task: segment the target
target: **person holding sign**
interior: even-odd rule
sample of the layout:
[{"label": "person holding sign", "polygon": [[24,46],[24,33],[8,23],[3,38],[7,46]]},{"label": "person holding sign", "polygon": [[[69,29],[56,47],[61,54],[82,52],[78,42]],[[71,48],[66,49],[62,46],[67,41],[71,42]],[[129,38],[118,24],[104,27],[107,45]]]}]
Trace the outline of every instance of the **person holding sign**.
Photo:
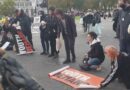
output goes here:
[{"label": "person holding sign", "polygon": [[90,50],[85,56],[84,61],[83,59],[83,63],[84,64],[80,65],[80,68],[86,71],[94,69],[95,70],[99,70],[102,68],[100,66],[102,62],[103,62],[105,57],[104,54],[103,48],[99,39],[98,37],[97,39],[97,34],[94,32],[89,32],[87,36],[87,41],[90,46],[91,49]]},{"label": "person holding sign", "polygon": [[107,76],[105,80],[101,82],[100,87],[101,88],[106,87],[106,86],[117,78],[120,78],[125,85],[127,89],[128,90],[130,90],[130,74],[129,70],[130,66],[130,55],[126,54],[127,53],[120,52],[113,46],[107,46],[105,49],[105,51],[106,55],[110,58],[111,64],[111,71],[109,75]]}]

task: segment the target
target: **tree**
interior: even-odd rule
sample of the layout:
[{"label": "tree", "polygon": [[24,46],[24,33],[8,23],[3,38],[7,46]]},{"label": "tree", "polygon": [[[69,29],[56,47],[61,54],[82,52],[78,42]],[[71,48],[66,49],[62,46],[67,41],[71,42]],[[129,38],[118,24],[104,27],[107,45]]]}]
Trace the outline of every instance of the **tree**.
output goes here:
[{"label": "tree", "polygon": [[75,8],[80,10],[84,9],[82,10],[93,9],[103,9],[108,10],[106,9],[111,8],[117,4],[117,0],[48,0],[49,2],[49,6],[54,6],[58,8],[68,9]]},{"label": "tree", "polygon": [[3,0],[3,3],[1,3],[0,8],[0,14],[3,15],[8,16],[13,14],[14,12],[13,11],[15,10],[15,6],[14,8],[15,4],[14,0]]}]

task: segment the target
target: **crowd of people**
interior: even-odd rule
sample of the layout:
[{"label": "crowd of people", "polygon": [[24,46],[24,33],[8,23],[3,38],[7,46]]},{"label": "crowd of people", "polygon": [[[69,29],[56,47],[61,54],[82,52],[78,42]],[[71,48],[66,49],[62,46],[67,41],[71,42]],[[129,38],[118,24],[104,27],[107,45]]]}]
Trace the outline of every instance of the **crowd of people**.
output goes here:
[{"label": "crowd of people", "polygon": [[[108,56],[111,62],[111,71],[109,75],[102,81],[99,87],[99,88],[103,88],[105,87],[111,82],[117,78],[123,82],[128,90],[130,90],[130,73],[126,71],[128,71],[130,67],[130,16],[130,7],[129,0],[118,0],[118,4],[119,8],[114,11],[114,15],[113,22],[114,20],[113,28],[116,33],[117,37],[119,41],[120,50],[118,51],[113,45],[106,46],[104,50],[103,47],[99,38],[100,35],[101,37],[101,29],[100,25],[101,21],[101,16],[99,12],[95,10],[93,14],[90,9],[88,12],[83,18],[83,25],[85,28],[85,32],[87,32],[87,36],[86,40],[89,46],[90,46],[90,50],[86,52],[85,56],[84,56],[82,64],[80,64],[80,68],[85,71],[96,70],[101,70],[101,66],[105,59],[105,53],[107,57]],[[64,13],[61,9],[55,9],[54,7],[50,7],[49,10],[49,14],[45,15],[43,11],[39,14],[41,14],[39,30],[40,30],[40,34],[41,44],[43,49],[41,53],[41,55],[48,55],[48,57],[52,57],[57,58],[60,52],[59,48],[57,51],[56,46],[57,42],[56,41],[58,38],[59,40],[62,35],[64,41],[66,54],[66,58],[63,64],[75,63],[76,61],[75,48],[75,40],[77,36],[77,33],[75,21],[73,17]],[[32,38],[31,25],[32,21],[29,17],[29,16],[25,14],[23,10],[15,10],[16,18],[10,22],[10,25],[7,21],[3,26],[3,28],[5,32],[4,35],[4,39],[7,35],[8,31],[10,31],[10,26],[14,24],[15,23],[19,24],[23,33],[33,47],[34,52],[35,50],[33,45]],[[96,26],[94,30],[92,30],[92,26]],[[72,59],[71,57],[72,54]]]}]

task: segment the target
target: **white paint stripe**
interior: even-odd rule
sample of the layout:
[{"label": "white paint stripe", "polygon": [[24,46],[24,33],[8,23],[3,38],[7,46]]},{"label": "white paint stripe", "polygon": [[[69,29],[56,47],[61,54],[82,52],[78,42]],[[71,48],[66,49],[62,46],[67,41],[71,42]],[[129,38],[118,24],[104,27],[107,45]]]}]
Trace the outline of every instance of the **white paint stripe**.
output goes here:
[{"label": "white paint stripe", "polygon": [[114,68],[112,72],[108,77],[102,84],[104,85],[110,82],[111,80],[115,74],[118,68],[118,64],[117,59],[114,64]]}]

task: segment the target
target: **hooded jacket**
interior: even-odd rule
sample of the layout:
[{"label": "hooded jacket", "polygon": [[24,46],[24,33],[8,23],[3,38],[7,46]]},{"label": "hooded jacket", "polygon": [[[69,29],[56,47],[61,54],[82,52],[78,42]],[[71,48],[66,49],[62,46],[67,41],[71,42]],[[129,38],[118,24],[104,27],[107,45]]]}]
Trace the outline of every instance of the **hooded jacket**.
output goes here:
[{"label": "hooded jacket", "polygon": [[98,58],[100,61],[101,59],[103,63],[105,57],[102,45],[101,44],[99,39],[94,39],[92,43],[90,45],[91,48],[89,52],[88,53],[88,57],[91,58]]}]

